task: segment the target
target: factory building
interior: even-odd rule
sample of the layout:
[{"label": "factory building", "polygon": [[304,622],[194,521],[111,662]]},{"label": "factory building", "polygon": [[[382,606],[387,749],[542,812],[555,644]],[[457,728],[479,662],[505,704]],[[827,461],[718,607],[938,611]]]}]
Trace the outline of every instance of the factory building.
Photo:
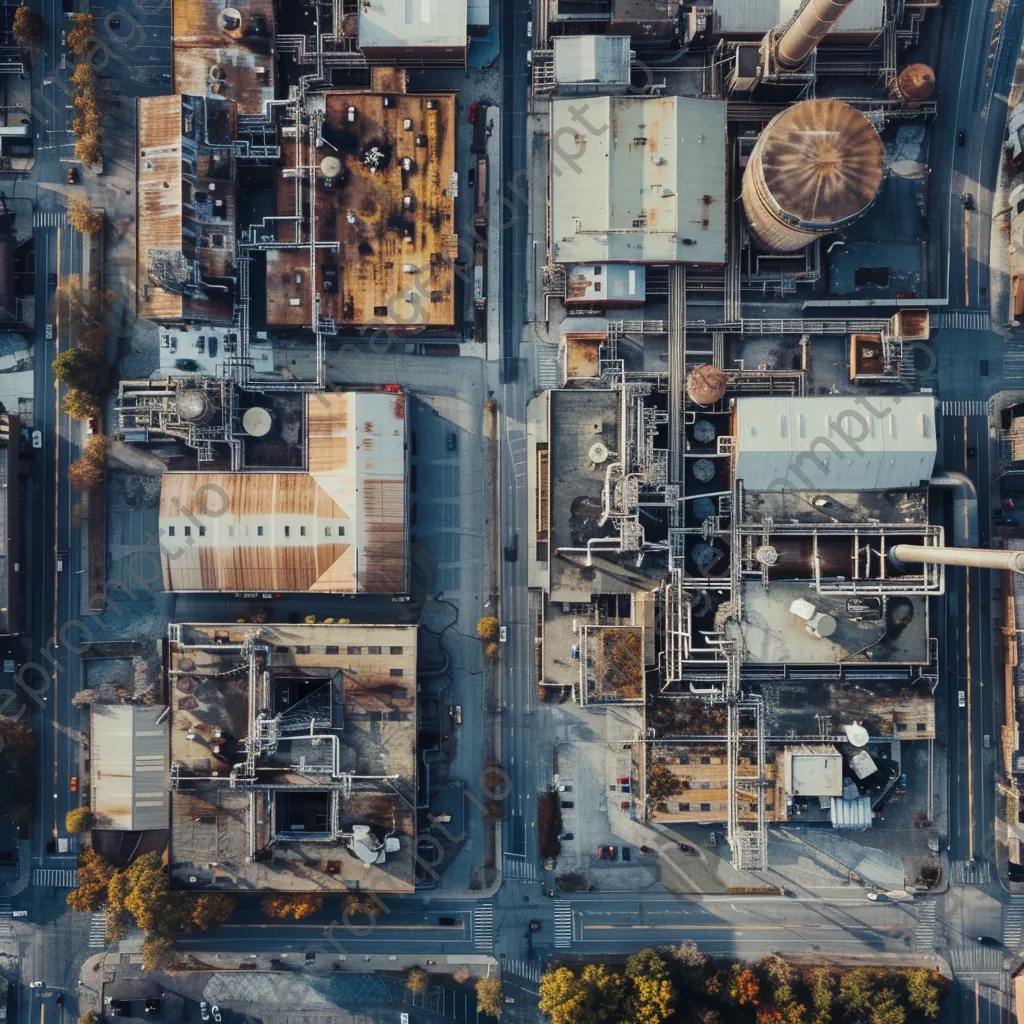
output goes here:
[{"label": "factory building", "polygon": [[237,113],[234,101],[202,95],[147,96],[138,100],[137,227],[138,316],[162,322],[230,322],[234,313],[236,242],[236,181],[234,151]]},{"label": "factory building", "polygon": [[639,263],[662,262],[717,265],[725,262],[725,199],[726,129],[724,102],[673,97],[597,96],[582,105],[571,99],[555,99],[551,104],[550,213],[550,250],[553,263]]},{"label": "factory building", "polygon": [[[802,0],[714,0],[713,4],[695,4],[685,14],[685,35],[688,42],[715,42],[720,39],[743,40],[760,39],[775,26],[784,25],[792,20],[802,4]],[[829,45],[867,45],[875,40],[886,24],[886,6],[884,0],[851,0],[841,20],[825,39]]]},{"label": "factory building", "polygon": [[174,887],[201,890],[408,893],[414,890],[417,788],[417,631],[415,626],[175,624],[168,629],[167,688],[172,700],[169,725],[170,876]]},{"label": "factory building", "polygon": [[547,6],[549,30],[552,36],[592,34],[622,35],[632,37],[634,44],[668,46],[678,39],[682,6],[677,0],[589,0],[584,4],[569,0],[549,0]]},{"label": "factory building", "polygon": [[[467,0],[445,0],[441,3],[431,0],[364,0],[359,4],[358,23],[358,45],[368,63],[396,63],[403,66],[430,65],[465,65],[469,15]],[[473,17],[476,29],[480,28],[481,12],[478,5],[474,5]]]}]

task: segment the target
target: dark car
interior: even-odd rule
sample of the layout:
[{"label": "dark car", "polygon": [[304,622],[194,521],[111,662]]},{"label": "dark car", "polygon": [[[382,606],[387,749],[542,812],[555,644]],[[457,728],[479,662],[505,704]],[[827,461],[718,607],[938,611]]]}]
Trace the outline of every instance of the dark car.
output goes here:
[{"label": "dark car", "polygon": [[57,286],[58,282],[58,277],[56,273],[49,273],[47,276],[47,282],[49,290],[55,290]]},{"label": "dark car", "polygon": [[194,372],[198,371],[199,367],[198,363],[192,359],[183,358],[181,359],[176,359],[174,365],[175,369],[188,372]]},{"label": "dark car", "polygon": [[561,809],[574,809],[574,801],[561,801]]},{"label": "dark car", "polygon": [[329,266],[324,268],[323,273],[323,290],[326,292],[337,292],[338,272],[335,267]]},{"label": "dark car", "polygon": [[631,849],[628,847],[623,847],[621,851],[621,856],[623,861],[628,862],[631,860]]},{"label": "dark car", "polygon": [[976,941],[980,944],[993,947],[1002,947],[1002,942],[992,936],[980,935],[976,937]]},{"label": "dark car", "polygon": [[574,839],[574,832],[565,831],[558,834],[558,841],[570,841]]},{"label": "dark car", "polygon": [[681,853],[688,854],[693,854],[696,852],[692,846],[688,844],[684,843],[679,843],[679,849]]},{"label": "dark car", "polygon": [[449,927],[456,926],[458,922],[456,918],[448,916],[443,916],[438,918],[438,927]]},{"label": "dark car", "polygon": [[472,188],[475,187],[476,177],[476,171],[474,167],[470,167],[467,172],[467,181],[468,187]]},{"label": "dark car", "polygon": [[144,1013],[150,1016],[159,1014],[161,1009],[161,1000],[157,998],[149,998],[145,1000],[144,1007]]},{"label": "dark car", "polygon": [[457,451],[458,443],[457,433],[451,432],[446,434],[446,440],[445,444],[447,452],[453,452]]},{"label": "dark car", "polygon": [[965,146],[965,133],[961,130],[957,135],[957,145],[961,147]]},{"label": "dark car", "polygon": [[518,535],[516,534],[511,539],[509,544],[504,549],[504,559],[508,562],[513,562],[517,561],[518,555]]}]

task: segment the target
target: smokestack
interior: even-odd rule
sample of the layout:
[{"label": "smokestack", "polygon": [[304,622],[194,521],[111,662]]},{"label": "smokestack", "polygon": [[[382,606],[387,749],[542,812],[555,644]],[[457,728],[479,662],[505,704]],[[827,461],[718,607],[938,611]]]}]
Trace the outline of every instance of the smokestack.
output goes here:
[{"label": "smokestack", "polygon": [[970,567],[998,570],[1005,570],[1024,573],[1024,551],[991,550],[987,549],[938,547],[904,544],[899,544],[890,549],[889,556],[894,565],[901,567],[909,563],[921,563]]},{"label": "smokestack", "polygon": [[776,59],[781,68],[791,70],[801,67],[818,44],[843,14],[853,0],[807,0],[791,24],[779,38],[776,49]]}]

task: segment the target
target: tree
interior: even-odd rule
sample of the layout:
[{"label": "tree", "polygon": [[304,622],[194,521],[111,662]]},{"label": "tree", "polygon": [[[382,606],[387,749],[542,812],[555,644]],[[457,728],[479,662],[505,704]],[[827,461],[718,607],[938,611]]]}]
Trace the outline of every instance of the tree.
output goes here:
[{"label": "tree", "polygon": [[167,876],[156,853],[151,852],[137,859],[126,871],[128,889],[124,901],[125,909],[132,914],[139,928],[149,937],[173,934],[183,929],[188,923],[189,906],[172,897]]},{"label": "tree", "polygon": [[748,968],[741,969],[738,965],[734,965],[732,979],[729,992],[731,998],[741,1006],[746,1005],[757,1006],[760,998],[760,983],[755,973]]},{"label": "tree", "polygon": [[815,1014],[814,1018],[815,1024],[831,1024],[831,1009],[836,989],[836,979],[834,971],[828,967],[823,966],[815,968],[806,976],[805,981],[810,992],[813,1010]]},{"label": "tree", "polygon": [[381,904],[373,898],[361,896],[358,892],[349,892],[343,902],[343,920],[347,923],[351,923],[351,919],[361,914],[367,915],[372,920],[380,914]]},{"label": "tree", "polygon": [[74,229],[81,234],[91,236],[99,233],[102,229],[104,220],[102,211],[94,208],[84,196],[76,194],[71,197],[68,207],[68,221]]},{"label": "tree", "polygon": [[553,1024],[617,1024],[622,1019],[623,999],[622,977],[602,965],[588,964],[578,976],[568,968],[559,968],[542,974],[540,989],[540,1009],[550,1017]]},{"label": "tree", "polygon": [[98,137],[90,135],[81,135],[76,139],[74,152],[75,158],[88,167],[99,163],[102,153]]},{"label": "tree", "polygon": [[86,807],[78,807],[70,810],[66,813],[65,826],[66,830],[69,834],[76,835],[90,830],[93,824],[94,816],[90,808]]},{"label": "tree", "polygon": [[632,990],[629,1000],[629,1020],[634,1024],[661,1024],[671,1016],[677,993],[668,978],[658,978],[642,975],[632,979]]},{"label": "tree", "polygon": [[871,1024],[905,1024],[906,1016],[906,1010],[900,1003],[896,993],[892,988],[885,986],[878,991],[873,1001],[868,1019]]},{"label": "tree", "polygon": [[476,991],[478,1011],[500,1019],[503,1009],[503,993],[501,981],[496,977],[486,977],[478,980],[475,987]]},{"label": "tree", "polygon": [[29,48],[43,39],[44,22],[43,18],[26,5],[23,4],[16,9],[13,22],[12,30],[15,43],[24,49]]},{"label": "tree", "polygon": [[923,969],[907,970],[905,977],[907,997],[910,1007],[926,1018],[931,1019],[938,1017],[942,1002],[948,993],[948,982],[938,971]]},{"label": "tree", "polygon": [[142,952],[142,966],[145,971],[166,971],[172,969],[176,964],[178,959],[173,942],[169,938],[156,936],[158,937],[147,938],[143,945]]},{"label": "tree", "polygon": [[94,19],[91,14],[78,13],[70,16],[72,27],[67,34],[65,43],[75,56],[82,56],[86,54],[97,39]]},{"label": "tree", "polygon": [[63,410],[70,417],[77,420],[84,421],[99,415],[99,406],[94,396],[77,388],[69,388],[65,393],[62,403]]},{"label": "tree", "polygon": [[75,490],[86,492],[98,487],[105,478],[106,466],[107,438],[102,435],[90,435],[87,440],[85,448],[81,456],[68,467],[68,481]]},{"label": "tree", "polygon": [[78,867],[78,888],[67,894],[66,901],[71,909],[80,912],[95,912],[107,899],[107,886],[114,872],[112,865],[90,848],[80,852]]},{"label": "tree", "polygon": [[76,388],[92,395],[101,395],[109,386],[109,369],[107,365],[87,352],[77,348],[63,350],[52,363],[53,372],[58,381],[69,388]]},{"label": "tree", "polygon": [[192,900],[189,924],[204,931],[219,926],[229,919],[237,906],[237,901],[225,893],[212,892],[200,894]]},{"label": "tree", "polygon": [[479,619],[477,625],[477,634],[483,640],[495,640],[498,635],[499,627],[498,618],[491,616],[484,616]]},{"label": "tree", "polygon": [[486,643],[485,648],[485,657],[489,660],[496,661],[500,656],[500,645],[494,641]]},{"label": "tree", "polygon": [[300,920],[318,912],[322,909],[323,903],[322,896],[315,894],[298,896],[269,896],[264,898],[261,905],[263,913],[269,917],[282,920],[290,918]]},{"label": "tree", "polygon": [[873,972],[859,968],[841,973],[838,1000],[850,1018],[855,1019],[866,1019],[874,998],[875,978]]},{"label": "tree", "polygon": [[405,983],[407,989],[414,994],[421,994],[425,992],[429,985],[429,978],[426,971],[419,967],[413,967],[407,972]]},{"label": "tree", "polygon": [[663,802],[669,798],[682,792],[682,782],[670,769],[662,765],[653,765],[648,769],[647,778],[647,793],[650,799],[656,803]]},{"label": "tree", "polygon": [[656,980],[667,980],[669,976],[668,968],[665,960],[655,949],[646,948],[630,956],[626,961],[624,973],[627,979],[650,978]]},{"label": "tree", "polygon": [[78,1018],[78,1024],[102,1024],[102,1019],[99,1013],[93,1011],[89,1011]]}]

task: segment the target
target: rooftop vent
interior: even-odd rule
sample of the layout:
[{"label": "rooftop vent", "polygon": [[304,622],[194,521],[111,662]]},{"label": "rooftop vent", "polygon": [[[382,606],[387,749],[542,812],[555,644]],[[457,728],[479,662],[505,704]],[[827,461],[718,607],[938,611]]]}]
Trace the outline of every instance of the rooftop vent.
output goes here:
[{"label": "rooftop vent", "polygon": [[222,31],[230,33],[237,32],[241,28],[242,18],[240,11],[232,7],[226,7],[220,13],[218,17],[218,26]]}]

